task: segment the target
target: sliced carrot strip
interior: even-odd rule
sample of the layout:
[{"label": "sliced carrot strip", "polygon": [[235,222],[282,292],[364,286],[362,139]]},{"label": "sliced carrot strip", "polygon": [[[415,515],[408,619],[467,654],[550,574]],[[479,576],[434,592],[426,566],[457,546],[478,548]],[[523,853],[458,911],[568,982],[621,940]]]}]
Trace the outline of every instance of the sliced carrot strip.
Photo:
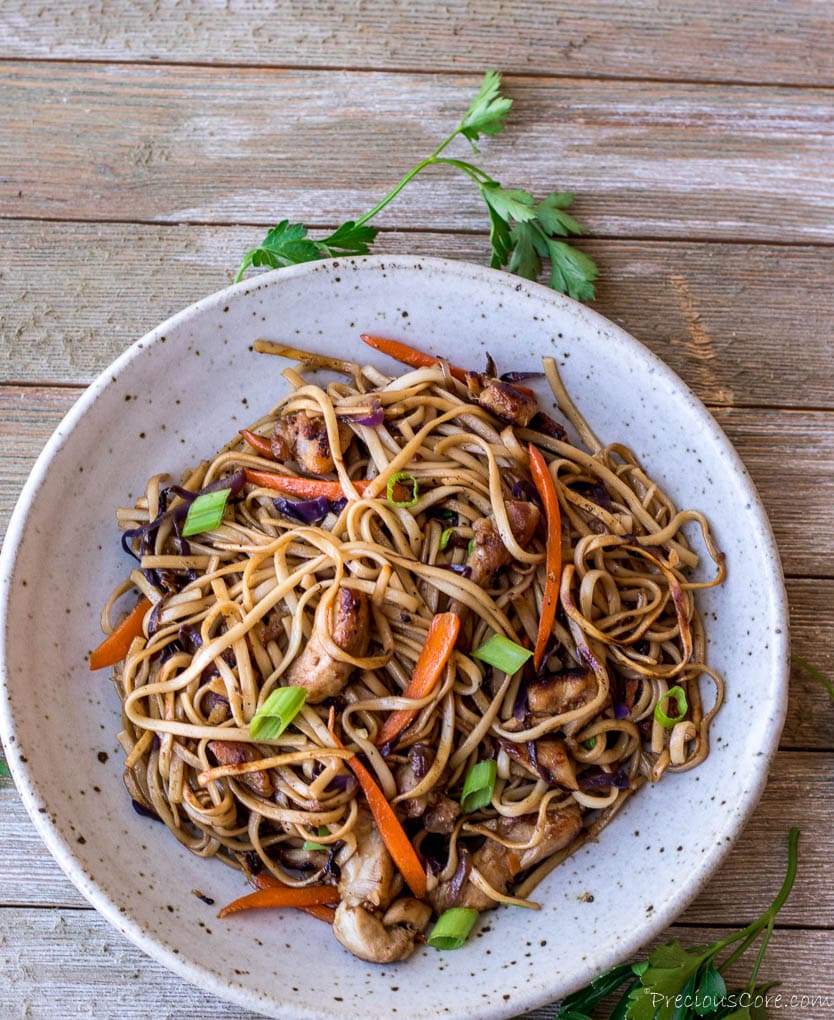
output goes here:
[{"label": "sliced carrot strip", "polygon": [[134,608],[100,644],[90,655],[89,662],[90,671],[114,665],[124,659],[134,638],[142,634],[144,618],[152,603],[147,598],[143,597]]},{"label": "sliced carrot strip", "polygon": [[[335,916],[335,910],[329,906],[316,904],[311,906],[303,906],[298,908],[318,919],[327,923],[332,924]],[[253,877],[253,880],[258,889],[275,888],[288,888],[284,884],[268,872],[261,872]]]},{"label": "sliced carrot strip", "polygon": [[263,456],[272,460],[276,460],[275,456],[272,450],[271,444],[269,439],[253,432],[247,429],[240,429],[239,433],[251,447]]},{"label": "sliced carrot strip", "polygon": [[222,918],[232,913],[252,909],[279,907],[309,907],[317,905],[338,903],[340,898],[338,890],[333,886],[309,886],[300,888],[282,887],[270,887],[261,889],[234,900],[219,911],[218,917]]},{"label": "sliced carrot strip", "polygon": [[[340,482],[284,475],[247,468],[245,474],[247,482],[276,490],[303,499],[315,499],[322,496],[335,500],[345,497]],[[372,480],[358,479],[352,482],[360,493],[370,484]]]},{"label": "sliced carrot strip", "polygon": [[[347,763],[354,773],[363,791],[376,824],[386,846],[402,875],[415,897],[422,899],[426,897],[427,886],[425,870],[413,846],[395,813],[371,774],[356,757],[347,759]],[[328,727],[336,746],[342,748],[344,744],[335,733],[333,726],[333,712]]]},{"label": "sliced carrot strip", "polygon": [[[403,363],[415,368],[436,366],[441,360],[399,341],[373,336],[366,334],[361,334],[362,341],[376,350]],[[467,374],[466,370],[450,365],[449,369],[452,376],[457,380],[465,383]]]},{"label": "sliced carrot strip", "polygon": [[[460,626],[460,619],[457,614],[448,612],[434,615],[426,640],[411,677],[402,693],[403,697],[416,699],[425,697],[433,691],[438,684],[455,646]],[[386,719],[376,738],[375,744],[381,748],[396,738],[416,717],[418,710],[406,708],[393,711]]]},{"label": "sliced carrot strip", "polygon": [[562,539],[561,516],[556,488],[544,457],[538,448],[530,443],[529,451],[531,474],[544,506],[547,523],[546,556],[546,578],[543,596],[543,602],[533,660],[536,671],[540,668],[553,627],[558,600],[562,567]]}]

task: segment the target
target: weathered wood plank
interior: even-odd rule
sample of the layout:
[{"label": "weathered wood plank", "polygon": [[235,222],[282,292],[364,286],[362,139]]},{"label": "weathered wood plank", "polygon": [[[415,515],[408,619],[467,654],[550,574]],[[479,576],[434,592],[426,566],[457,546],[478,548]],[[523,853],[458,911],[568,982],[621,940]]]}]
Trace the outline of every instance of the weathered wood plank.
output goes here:
[{"label": "weathered wood plank", "polygon": [[[582,242],[601,267],[595,308],[629,330],[671,366],[709,404],[834,407],[834,359],[831,355],[834,292],[829,285],[831,254],[828,248],[608,240]],[[135,339],[177,310],[229,283],[242,253],[257,243],[263,232],[259,227],[193,226],[47,222],[0,220],[0,262],[5,300],[0,317],[0,372],[18,382],[88,382]],[[445,256],[487,264],[489,247],[485,235],[386,232],[376,241],[379,252]],[[801,322],[802,357],[791,339]]]},{"label": "weathered wood plank", "polygon": [[[92,911],[34,911],[23,909],[0,910],[0,939],[6,980],[0,986],[0,1011],[4,1015],[49,1020],[55,1015],[55,1003],[60,1001],[62,1016],[145,1020],[150,1016],[187,1016],[193,1020],[234,1016],[238,1020],[249,1020],[255,1015],[226,1005],[222,1001],[181,980],[133,946]],[[834,970],[834,942],[829,931],[779,930],[774,934],[761,974],[762,980],[783,980],[779,990],[786,1016],[802,1016],[803,1020],[829,1020],[834,997],[830,976]],[[657,941],[679,939],[684,945],[695,946],[727,935],[727,928],[707,929],[673,925]],[[746,980],[753,960],[744,960],[730,972],[737,982]],[[551,1020],[553,1006],[528,1013],[529,1020]],[[818,997],[816,1002],[802,1001],[801,997]]]},{"label": "weathered wood plank", "polygon": [[119,0],[102,5],[59,0],[36,8],[25,0],[10,0],[4,4],[4,32],[0,55],[17,57],[187,61],[216,63],[390,68],[481,69],[499,63],[506,72],[762,82],[834,83],[831,42],[834,29],[830,4],[799,0],[787,5],[776,0],[743,0],[730,6],[721,0],[658,4],[649,0],[584,2],[564,0],[552,12],[533,0],[451,0],[441,5],[429,0],[412,0],[406,5],[379,0],[349,0],[317,7],[313,22],[310,5],[300,0],[245,0],[241,2],[131,3]]},{"label": "weathered wood plank", "polygon": [[[794,411],[717,408],[714,413],[747,466],[761,494],[775,533],[787,574],[834,578],[834,548],[828,538],[834,533],[834,416],[831,412]],[[0,386],[0,529],[4,529],[15,500],[38,452],[81,391],[74,388],[28,387]],[[807,656],[817,662],[816,645],[811,644]],[[815,522],[810,535],[808,521]]]},{"label": "weathered wood plank", "polygon": [[830,521],[834,502],[834,421],[829,413],[714,409],[715,416],[742,458],[760,493],[771,521],[786,574],[834,578],[834,527]]},{"label": "weathered wood plank", "polygon": [[[279,71],[249,68],[232,74],[221,67],[5,63],[0,68],[0,217],[63,219],[273,223],[284,214],[312,223],[348,219],[371,207],[406,170],[432,150],[458,120],[477,86],[477,78],[361,72]],[[829,107],[813,90],[509,77],[506,91],[516,102],[513,130],[485,145],[482,160],[499,180],[544,194],[556,187],[578,193],[576,212],[592,232],[619,236],[811,242],[832,240],[834,130]],[[477,191],[460,174],[436,170],[416,181],[394,211],[386,210],[379,222],[397,227],[483,229],[486,217]]]}]

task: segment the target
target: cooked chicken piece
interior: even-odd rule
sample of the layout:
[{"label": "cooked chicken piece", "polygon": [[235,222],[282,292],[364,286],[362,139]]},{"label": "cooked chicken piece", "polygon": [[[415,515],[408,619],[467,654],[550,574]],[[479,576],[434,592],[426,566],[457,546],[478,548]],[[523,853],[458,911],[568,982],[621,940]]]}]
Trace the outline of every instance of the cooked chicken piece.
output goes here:
[{"label": "cooked chicken piece", "polygon": [[[227,741],[215,740],[209,742],[207,746],[219,764],[224,766],[239,765],[260,760],[261,756],[258,750],[252,745]],[[259,796],[267,798],[272,796],[276,792],[271,778],[266,770],[260,770],[251,772],[245,772],[235,777]]]},{"label": "cooked chicken piece", "polygon": [[[514,850],[490,839],[470,857],[462,850],[460,865],[451,879],[438,885],[428,897],[437,913],[452,907],[462,907],[480,910],[488,909],[496,905],[495,901],[470,881],[469,877],[473,866],[497,892],[505,893],[512,879],[519,873],[533,866],[551,854],[562,849],[575,840],[582,830],[581,814],[577,805],[573,803],[561,811],[547,816],[542,839],[538,845],[526,850]],[[503,839],[513,843],[524,843],[531,839],[537,823],[537,814],[530,814],[516,818],[501,818],[485,823],[485,827],[492,830]]]},{"label": "cooked chicken piece", "polygon": [[[502,567],[512,562],[512,555],[503,542],[493,517],[483,517],[473,523],[473,548],[466,561],[466,565],[471,571],[471,580],[485,588],[489,588],[493,585],[497,571]],[[505,504],[512,534],[520,546],[526,547],[532,539],[540,519],[540,512],[534,503],[516,500],[507,500]]]},{"label": "cooked chicken piece", "polygon": [[460,804],[444,794],[440,793],[429,794],[429,805],[423,817],[423,825],[426,831],[436,833],[448,835],[452,833],[453,829],[461,810]]},{"label": "cooked chicken piece", "polygon": [[349,907],[362,907],[368,909],[386,908],[394,894],[395,871],[392,859],[369,811],[361,807],[354,830],[357,840],[357,848],[351,857],[341,865],[341,872],[338,887],[343,904]]},{"label": "cooked chicken piece", "polygon": [[[397,788],[399,794],[407,793],[416,788],[420,781],[410,761],[396,768],[394,776]],[[428,795],[417,796],[397,802],[401,812],[408,818],[420,818],[425,812],[429,804]]]},{"label": "cooked chicken piece", "polygon": [[333,932],[340,943],[357,957],[376,963],[390,963],[404,959],[413,951],[416,935],[426,927],[431,915],[430,907],[409,897],[395,902],[381,919],[362,907],[350,906],[343,900],[337,908],[333,922]]},{"label": "cooked chicken piece", "polygon": [[501,746],[509,755],[532,774],[536,778],[540,778],[551,785],[559,785],[571,790],[578,790],[574,760],[569,755],[564,741],[554,737],[544,737],[521,745],[508,740],[501,740]]},{"label": "cooked chicken piece", "polygon": [[[273,455],[280,461],[294,460],[308,474],[322,475],[334,470],[334,464],[327,430],[323,416],[311,414],[304,410],[285,413],[276,424],[271,441]],[[339,435],[342,452],[346,448],[352,434],[348,426],[339,423]]]},{"label": "cooked chicken piece", "polygon": [[[347,683],[355,667],[350,663],[335,659],[326,652],[322,642],[315,629],[305,647],[292,664],[287,674],[287,684],[304,687],[307,692],[307,702],[313,705],[340,693]],[[345,652],[353,657],[362,657],[367,651],[370,626],[370,605],[367,595],[349,587],[340,587],[331,616],[331,636],[334,643]]]},{"label": "cooked chicken piece", "polygon": [[467,373],[466,380],[470,393],[477,398],[479,405],[490,411],[503,421],[519,427],[526,427],[539,410],[536,397],[513,385],[480,373]]},{"label": "cooked chicken piece", "polygon": [[[492,516],[478,519],[473,524],[472,550],[464,564],[470,570],[469,578],[487,590],[494,585],[497,572],[502,567],[512,562],[512,555],[504,543]],[[519,545],[526,547],[532,539],[541,516],[538,508],[534,503],[517,500],[506,500],[505,504],[511,531]],[[449,610],[458,614],[461,620],[461,631],[456,645],[461,651],[469,648],[471,641],[471,621],[468,607],[453,599],[449,606]]]},{"label": "cooked chicken piece", "polygon": [[568,669],[558,673],[537,677],[527,685],[528,706],[531,712],[549,715],[559,715],[576,709],[591,701],[597,692],[598,684],[592,672],[584,669]]}]

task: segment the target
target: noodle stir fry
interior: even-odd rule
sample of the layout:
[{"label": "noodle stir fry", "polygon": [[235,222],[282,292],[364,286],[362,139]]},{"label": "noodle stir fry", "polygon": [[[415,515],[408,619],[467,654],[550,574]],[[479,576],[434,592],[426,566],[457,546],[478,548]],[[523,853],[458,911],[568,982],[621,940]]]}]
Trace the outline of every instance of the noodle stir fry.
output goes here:
[{"label": "noodle stir fry", "polygon": [[[516,372],[500,379],[490,358],[485,373],[467,372],[394,342],[362,338],[411,366],[399,375],[262,341],[255,348],[300,362],[283,373],[289,390],[271,412],[173,485],[155,474],[135,506],[117,511],[125,550],[139,561],[103,608],[104,643],[91,655],[91,668],[111,666],[122,703],[126,785],[138,810],[156,816],[195,854],[223,859],[257,888],[220,912],[293,905],[326,920],[343,946],[366,961],[389,962],[407,957],[417,941],[447,949],[462,944],[480,912],[505,902],[536,909],[531,894],[547,873],[600,830],[644,782],[698,765],[709,752],[709,724],[723,699],[723,681],[705,662],[705,636],[693,594],[724,579],[724,562],[699,511],[679,511],[622,444],[601,445],[566,393],[553,358],[543,359],[543,371],[561,413],[582,443],[575,446]],[[683,532],[697,528],[715,568],[709,580],[691,579],[699,559]],[[138,607],[114,627],[117,599],[138,591]],[[708,710],[701,699],[705,678],[715,687]]]}]

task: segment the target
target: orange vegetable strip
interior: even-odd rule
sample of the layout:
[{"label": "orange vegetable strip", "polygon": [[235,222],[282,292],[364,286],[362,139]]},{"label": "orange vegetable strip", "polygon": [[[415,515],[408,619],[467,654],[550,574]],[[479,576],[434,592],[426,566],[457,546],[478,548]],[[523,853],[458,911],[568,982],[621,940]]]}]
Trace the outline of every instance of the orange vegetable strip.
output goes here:
[{"label": "orange vegetable strip", "polygon": [[[409,681],[402,693],[402,697],[418,699],[428,696],[437,686],[454,649],[460,626],[460,618],[456,613],[446,612],[434,616],[424,645]],[[392,711],[386,719],[375,740],[376,745],[381,747],[395,739],[411,723],[418,713],[417,709],[404,708]]]},{"label": "orange vegetable strip", "polygon": [[[303,499],[314,499],[322,496],[335,500],[345,497],[340,482],[277,474],[277,473],[246,468],[245,473],[247,482],[276,490]],[[371,480],[357,479],[352,482],[360,493],[371,484]]]},{"label": "orange vegetable strip", "polygon": [[232,901],[220,910],[217,916],[222,918],[232,913],[251,909],[281,907],[309,907],[317,905],[339,903],[339,891],[333,886],[309,886],[296,888],[288,887],[275,887],[263,888]]},{"label": "orange vegetable strip", "polygon": [[[399,341],[373,336],[366,334],[361,334],[362,341],[376,350],[396,360],[415,368],[436,366],[441,360]],[[466,383],[466,370],[450,365],[449,369],[452,376],[457,380]]]},{"label": "orange vegetable strip", "polygon": [[[420,899],[425,899],[427,888],[425,871],[415,850],[393,809],[370,773],[356,757],[346,760],[359,781],[378,829],[389,852],[414,896]],[[333,729],[333,716],[332,712],[328,727],[337,747],[345,747]]]},{"label": "orange vegetable strip", "polygon": [[529,443],[530,471],[544,507],[547,523],[546,556],[546,577],[542,609],[534,652],[533,664],[536,671],[540,668],[553,627],[559,594],[562,565],[562,539],[561,516],[556,488],[543,454],[535,445]]},{"label": "orange vegetable strip", "polygon": [[[298,908],[314,917],[327,923],[332,924],[335,916],[335,910],[329,906],[316,904],[318,905],[306,906]],[[252,877],[257,889],[276,888],[288,888],[284,884],[268,872],[262,872]]]},{"label": "orange vegetable strip", "polygon": [[114,665],[124,659],[134,638],[142,634],[144,617],[152,603],[147,598],[143,597],[134,608],[100,644],[90,655],[89,662],[90,671]]},{"label": "orange vegetable strip", "polygon": [[240,429],[239,433],[251,447],[263,456],[272,460],[276,459],[272,451],[270,440],[247,429]]}]

